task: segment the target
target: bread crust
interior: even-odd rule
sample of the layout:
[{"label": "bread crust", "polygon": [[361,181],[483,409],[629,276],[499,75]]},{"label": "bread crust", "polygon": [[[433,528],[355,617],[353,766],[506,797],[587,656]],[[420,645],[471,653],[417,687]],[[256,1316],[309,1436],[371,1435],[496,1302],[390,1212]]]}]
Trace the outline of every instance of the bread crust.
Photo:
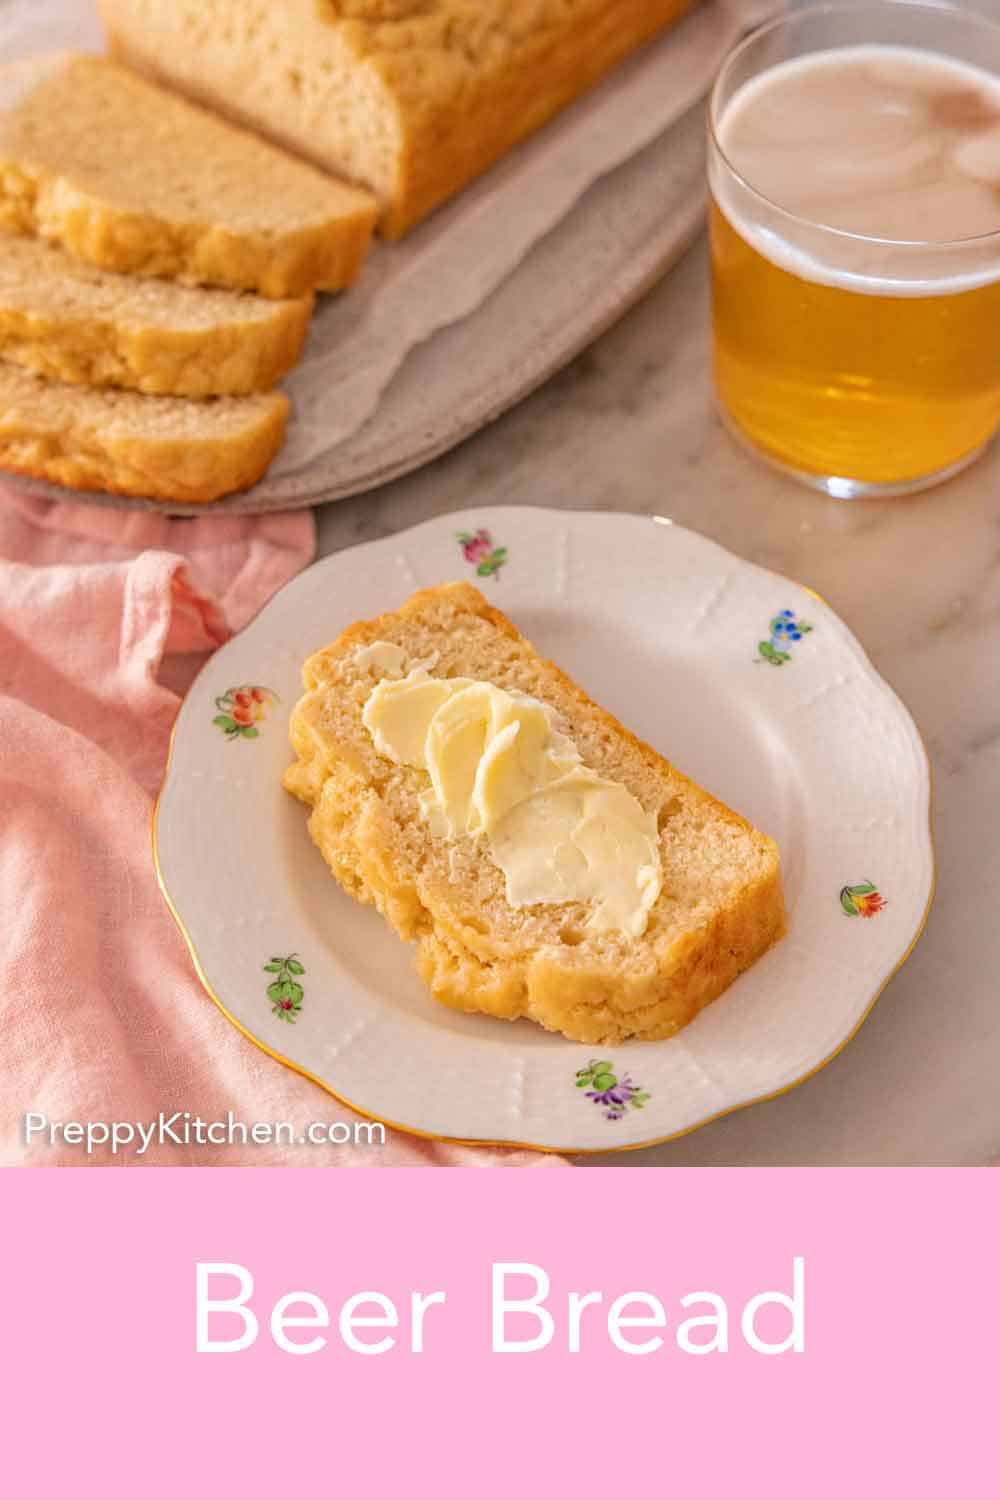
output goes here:
[{"label": "bread crust", "polygon": [[[280,391],[256,397],[222,399],[246,402],[245,422],[234,430],[213,432],[210,423],[199,425],[200,403],[191,403],[192,427],[185,431],[159,432],[152,423],[147,431],[141,426],[141,403],[172,399],[121,394],[117,398],[140,404],[138,419],[131,430],[113,422],[103,393],[50,385],[22,372],[0,371],[0,469],[74,488],[183,503],[208,503],[258,482],[284,441],[290,405]],[[55,417],[51,402],[60,391],[65,393],[63,413]]]},{"label": "bread crust", "polygon": [[150,394],[199,398],[249,395],[270,389],[297,363],[308,329],[314,298],[270,300],[224,290],[179,287],[175,283],[131,278],[81,265],[58,248],[25,238],[0,234],[0,356],[46,379],[99,388],[120,388]]},{"label": "bread crust", "polygon": [[[686,777],[590,699],[563,671],[534,652],[511,621],[469,584],[459,583],[419,591],[397,611],[350,626],[333,644],[311,657],[302,671],[307,695],[294,710],[289,731],[297,759],[284,778],[286,788],[312,808],[310,833],[337,879],[355,899],[374,904],[404,940],[415,941],[417,969],[437,999],[457,1009],[511,1020],[526,1017],[573,1040],[596,1044],[635,1038],[659,1041],[676,1033],[783,934],[785,922],[778,850],[773,842]],[[630,939],[612,953],[576,939],[568,950],[553,942],[526,943],[513,951],[488,924],[460,912],[431,881],[414,872],[398,854],[399,843],[385,796],[347,745],[317,731],[316,703],[336,693],[338,668],[357,648],[383,638],[405,638],[408,627],[444,605],[456,615],[481,618],[531,659],[533,670],[542,673],[562,707],[575,703],[599,733],[632,752],[663,785],[665,799],[682,798],[746,852],[750,869],[744,878],[735,878],[715,907],[668,934],[668,940]]]}]

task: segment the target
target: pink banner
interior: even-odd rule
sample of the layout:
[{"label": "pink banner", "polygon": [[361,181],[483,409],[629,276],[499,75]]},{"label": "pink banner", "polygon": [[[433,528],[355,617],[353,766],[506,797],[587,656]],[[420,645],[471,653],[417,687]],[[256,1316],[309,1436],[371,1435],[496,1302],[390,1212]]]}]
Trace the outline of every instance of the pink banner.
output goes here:
[{"label": "pink banner", "polygon": [[296,1492],[455,1496],[692,1494],[827,1497],[985,1495],[995,1488],[998,1190],[990,1171],[580,1171],[575,1173],[238,1171],[78,1171],[5,1173],[3,1242],[6,1492],[21,1497],[278,1496]]}]

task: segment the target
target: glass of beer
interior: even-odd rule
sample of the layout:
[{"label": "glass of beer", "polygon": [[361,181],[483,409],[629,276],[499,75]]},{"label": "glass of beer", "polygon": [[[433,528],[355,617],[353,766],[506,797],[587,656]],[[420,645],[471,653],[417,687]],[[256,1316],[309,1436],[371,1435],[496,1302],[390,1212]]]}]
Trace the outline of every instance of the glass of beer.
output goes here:
[{"label": "glass of beer", "polygon": [[911,493],[952,475],[979,455],[1000,424],[1000,26],[969,13],[908,0],[870,0],[866,3],[820,5],[786,14],[748,35],[723,64],[710,105],[709,156],[715,379],[720,410],[729,427],[764,457],[818,489],[840,498]]}]

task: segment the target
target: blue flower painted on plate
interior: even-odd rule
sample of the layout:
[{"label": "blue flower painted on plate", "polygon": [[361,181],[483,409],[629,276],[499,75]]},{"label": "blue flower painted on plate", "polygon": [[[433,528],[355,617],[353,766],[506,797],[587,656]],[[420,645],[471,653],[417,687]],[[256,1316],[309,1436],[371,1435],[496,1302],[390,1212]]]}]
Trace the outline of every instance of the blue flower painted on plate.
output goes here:
[{"label": "blue flower painted on plate", "polygon": [[781,666],[791,660],[791,647],[812,631],[813,625],[798,617],[792,609],[785,609],[770,620],[770,639],[758,643],[758,659],[774,666]]}]

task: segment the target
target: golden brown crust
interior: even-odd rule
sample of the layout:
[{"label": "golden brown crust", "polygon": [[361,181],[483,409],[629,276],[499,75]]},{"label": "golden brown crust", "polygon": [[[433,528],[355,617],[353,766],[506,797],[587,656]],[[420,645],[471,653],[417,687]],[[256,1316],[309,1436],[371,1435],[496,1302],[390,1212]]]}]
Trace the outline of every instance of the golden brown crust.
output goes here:
[{"label": "golden brown crust", "polygon": [[[485,66],[461,87],[424,102],[414,97],[404,61],[397,52],[372,58],[398,108],[403,142],[396,193],[386,208],[378,228],[390,240],[398,239],[537,129],[586,92],[625,57],[682,16],[696,0],[586,0],[569,11],[562,7],[562,28],[556,41],[551,27],[543,31],[521,31],[500,67]],[[496,2],[498,20],[512,7]]]},{"label": "golden brown crust", "polygon": [[[32,411],[30,392],[19,391],[15,403],[7,404],[0,387],[0,469],[86,491],[97,491],[183,503],[208,503],[258,482],[284,442],[289,408],[287,398],[278,392],[245,400],[254,403],[243,428],[217,435],[195,428],[188,433],[120,432],[94,421],[88,410],[87,419],[53,422],[48,410]],[[124,398],[138,402],[162,398],[131,396]],[[100,403],[102,395],[93,392],[92,403]]]},{"label": "golden brown crust", "polygon": [[727,827],[746,857],[747,871],[735,877],[708,915],[681,927],[662,943],[635,940],[627,962],[574,946],[568,953],[554,943],[524,944],[516,952],[469,908],[435,897],[433,884],[405,870],[394,852],[398,845],[389,807],[347,743],[317,736],[314,720],[298,705],[291,722],[292,743],[298,758],[285,776],[285,787],[312,808],[310,832],[338,880],[357,900],[375,905],[403,939],[417,942],[417,968],[437,999],[457,1009],[486,1013],[503,1019],[529,1018],[572,1039],[597,1044],[637,1037],[651,1040],[669,1037],[714,999],[785,931],[778,852],[769,839],[678,771],[597,705],[566,675],[533,652],[511,621],[465,582],[422,590],[394,612],[350,626],[333,644],[310,657],[302,673],[308,696],[338,693],[339,664],[359,647],[381,638],[396,638],[443,604],[458,615],[475,615],[530,653],[534,664],[573,698],[587,718],[640,756],[647,766],[716,828]]}]

